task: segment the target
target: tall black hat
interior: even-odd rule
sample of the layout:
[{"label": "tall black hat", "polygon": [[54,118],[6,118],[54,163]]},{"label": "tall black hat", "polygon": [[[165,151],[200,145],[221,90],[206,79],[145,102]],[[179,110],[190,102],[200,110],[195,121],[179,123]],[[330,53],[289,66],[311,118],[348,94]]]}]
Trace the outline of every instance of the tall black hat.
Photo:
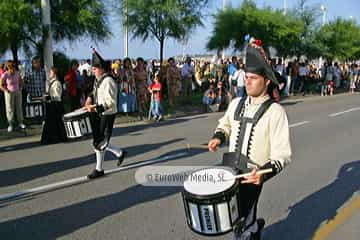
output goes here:
[{"label": "tall black hat", "polygon": [[104,69],[106,69],[107,64],[105,60],[101,57],[97,51],[93,48],[92,61],[92,66],[94,67],[98,67]]},{"label": "tall black hat", "polygon": [[249,44],[246,51],[246,57],[245,72],[248,72],[258,74],[264,76],[268,79],[272,81],[273,83],[278,84],[278,81],[269,63],[267,62],[264,50],[259,46],[253,44]]}]

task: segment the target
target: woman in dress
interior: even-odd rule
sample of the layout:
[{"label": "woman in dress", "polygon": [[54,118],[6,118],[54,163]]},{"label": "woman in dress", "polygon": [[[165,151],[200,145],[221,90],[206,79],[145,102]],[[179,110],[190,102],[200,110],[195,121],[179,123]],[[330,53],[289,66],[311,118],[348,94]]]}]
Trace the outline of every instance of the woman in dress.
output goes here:
[{"label": "woman in dress", "polygon": [[136,91],[134,73],[132,66],[131,61],[129,58],[125,58],[123,62],[123,67],[120,72],[119,93],[119,100],[118,107],[119,112],[122,112],[126,113],[131,112],[135,112],[136,110]]},{"label": "woman in dress", "polygon": [[144,118],[146,109],[147,97],[147,74],[146,67],[144,63],[144,59],[142,58],[138,58],[137,60],[137,64],[134,70],[135,83],[136,87],[137,102],[138,106],[139,119],[141,120]]},{"label": "woman in dress", "polygon": [[45,105],[46,113],[45,117],[45,121],[41,138],[41,144],[52,144],[61,142],[65,142],[67,139],[66,133],[62,117],[64,113],[64,109],[61,97],[62,97],[62,87],[61,83],[58,79],[57,74],[57,70],[54,66],[50,70],[49,76],[50,80],[48,93],[45,97],[46,102]]}]

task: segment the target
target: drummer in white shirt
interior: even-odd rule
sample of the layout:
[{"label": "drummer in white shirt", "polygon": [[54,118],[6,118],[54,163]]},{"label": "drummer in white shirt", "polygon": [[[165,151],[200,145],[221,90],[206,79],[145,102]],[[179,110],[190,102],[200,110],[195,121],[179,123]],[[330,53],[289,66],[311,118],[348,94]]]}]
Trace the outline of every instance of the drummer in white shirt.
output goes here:
[{"label": "drummer in white shirt", "polygon": [[86,109],[90,112],[90,117],[93,136],[93,144],[96,155],[96,168],[88,176],[89,179],[97,178],[104,175],[104,171],[102,167],[103,161],[104,161],[105,151],[111,151],[118,159],[118,167],[122,162],[126,154],[126,150],[121,150],[112,144],[110,144],[110,140],[112,133],[115,116],[117,112],[117,89],[115,81],[112,76],[108,73],[110,68],[110,63],[105,62],[99,54],[94,50],[93,56],[92,69],[96,78],[93,92],[87,99],[85,105]]},{"label": "drummer in white shirt", "polygon": [[[286,113],[283,107],[271,99],[268,93],[268,88],[270,84],[278,84],[278,83],[273,71],[268,63],[266,55],[262,47],[254,43],[250,43],[247,49],[245,75],[245,85],[248,96],[241,98],[235,98],[230,104],[225,114],[220,120],[213,137],[208,144],[209,151],[216,151],[221,144],[228,140],[230,145],[228,153],[224,154],[223,164],[232,168],[238,173],[250,171],[251,175],[242,179],[239,189],[239,203],[245,220],[239,223],[234,229],[234,239],[247,240],[259,240],[265,221],[257,218],[256,214],[258,201],[262,188],[264,182],[279,173],[286,165],[290,163],[291,152],[288,121]],[[271,173],[261,174],[257,171],[267,168],[273,169]]]}]

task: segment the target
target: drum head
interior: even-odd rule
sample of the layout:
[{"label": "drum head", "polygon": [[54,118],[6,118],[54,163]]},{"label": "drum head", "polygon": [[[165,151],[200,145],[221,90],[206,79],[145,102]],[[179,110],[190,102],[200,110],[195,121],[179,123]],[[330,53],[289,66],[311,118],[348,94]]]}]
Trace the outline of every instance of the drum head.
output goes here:
[{"label": "drum head", "polygon": [[64,118],[72,118],[80,116],[88,113],[87,110],[83,109],[80,109],[66,114],[65,113]]},{"label": "drum head", "polygon": [[188,177],[184,183],[184,190],[194,195],[201,196],[212,195],[220,193],[225,191],[232,187],[235,183],[235,179],[233,179],[233,173],[227,169],[221,168],[208,168],[210,169],[205,169],[194,172]]}]

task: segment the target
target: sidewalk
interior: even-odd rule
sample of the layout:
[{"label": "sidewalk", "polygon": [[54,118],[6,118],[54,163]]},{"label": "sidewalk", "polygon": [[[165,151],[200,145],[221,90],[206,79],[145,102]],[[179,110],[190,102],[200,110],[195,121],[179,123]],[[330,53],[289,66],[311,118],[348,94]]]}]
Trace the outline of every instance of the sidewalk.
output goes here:
[{"label": "sidewalk", "polygon": [[[13,131],[9,133],[6,128],[0,130],[0,142],[12,139],[19,138],[23,138],[34,137],[39,136],[39,140],[40,142],[40,137],[42,133],[42,124],[31,124],[33,125],[28,125],[26,129],[22,130],[17,128]],[[198,114],[202,113],[200,106],[189,106],[179,110],[172,114],[168,114],[164,116],[166,122],[166,119],[171,119],[191,115]],[[130,116],[118,115],[115,120],[114,126],[121,124],[149,124],[154,122],[147,120],[138,120],[136,116]]]},{"label": "sidewalk", "polygon": [[[32,137],[39,136],[39,140],[42,132],[42,125],[30,125],[24,130],[17,129],[9,134],[6,129],[0,129],[0,142],[5,141],[10,139]],[[201,106],[184,106],[181,110],[177,110],[175,113],[166,115],[164,120],[180,117],[197,114],[203,113]],[[154,121],[143,120],[145,121],[138,120],[137,117],[131,116],[126,116],[120,115],[116,117],[114,125],[123,124],[148,124]],[[321,96],[317,94],[310,94],[305,96],[300,95],[290,96],[283,99],[280,101],[285,103],[290,101],[297,101],[306,99],[319,98],[327,98]],[[333,95],[332,97],[348,94],[347,92],[341,92]],[[359,93],[354,93],[357,94]]]}]

